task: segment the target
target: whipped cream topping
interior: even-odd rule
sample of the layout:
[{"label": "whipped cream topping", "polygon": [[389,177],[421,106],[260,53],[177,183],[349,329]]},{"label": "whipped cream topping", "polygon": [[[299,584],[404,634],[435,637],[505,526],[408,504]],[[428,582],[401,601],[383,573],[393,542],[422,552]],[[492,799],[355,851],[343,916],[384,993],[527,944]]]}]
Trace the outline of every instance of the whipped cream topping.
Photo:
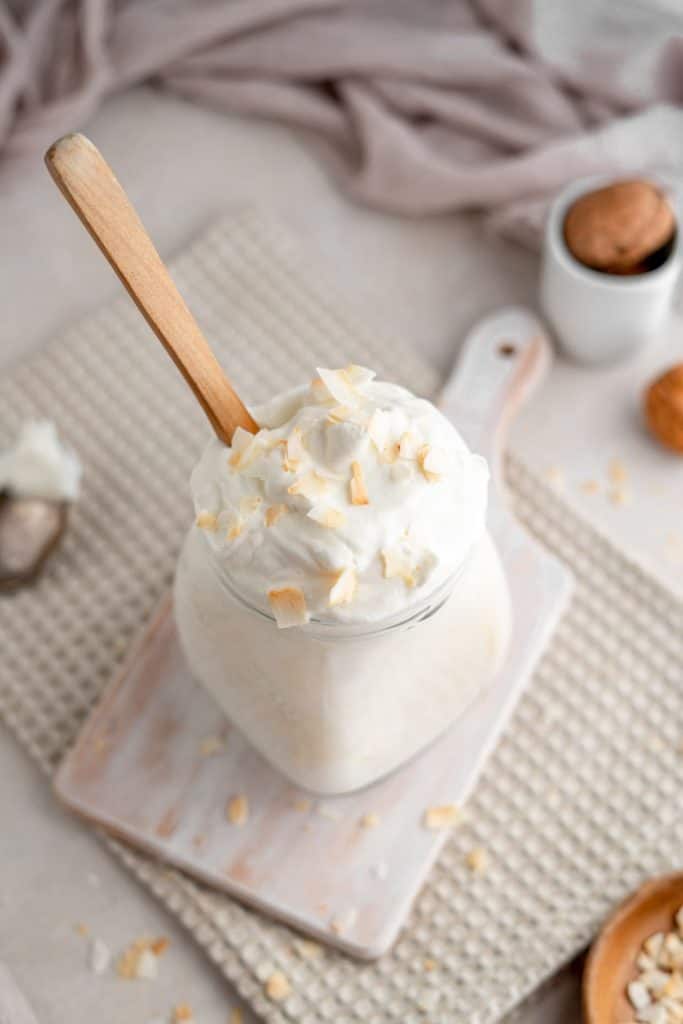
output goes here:
[{"label": "whipped cream topping", "polygon": [[75,453],[60,442],[55,425],[49,421],[30,421],[24,424],[14,447],[0,454],[0,491],[5,490],[18,497],[73,501],[78,499],[82,467]]},{"label": "whipped cream topping", "polygon": [[455,428],[431,403],[396,385],[375,380],[373,371],[355,365],[342,370],[320,369],[310,386],[296,388],[251,411],[261,428],[255,436],[238,427],[230,447],[212,438],[193,472],[191,484],[198,529],[202,530],[231,586],[245,601],[274,616],[281,627],[303,625],[312,618],[324,622],[373,623],[395,615],[422,601],[457,571],[484,532],[489,472],[485,459],[470,452]]}]

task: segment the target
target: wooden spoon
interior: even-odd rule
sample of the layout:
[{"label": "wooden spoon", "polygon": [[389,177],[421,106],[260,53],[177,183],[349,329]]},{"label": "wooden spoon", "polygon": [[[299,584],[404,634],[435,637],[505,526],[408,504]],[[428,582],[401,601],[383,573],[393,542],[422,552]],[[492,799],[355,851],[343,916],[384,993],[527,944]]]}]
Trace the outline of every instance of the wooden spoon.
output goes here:
[{"label": "wooden spoon", "polygon": [[626,995],[626,986],[636,975],[635,962],[645,939],[656,932],[675,930],[674,915],[683,904],[683,873],[675,873],[651,880],[645,883],[619,907],[607,922],[592,948],[587,961],[583,978],[583,1000],[585,1024],[623,1024],[635,1020],[635,1013]]},{"label": "wooden spoon", "polygon": [[70,134],[55,142],[46,153],[45,161],[54,180],[106,257],[152,329],[180,370],[202,406],[216,434],[224,443],[229,444],[238,425],[250,432],[257,432],[259,428],[234,390],[172,280],[138,216],[112,171],[94,144],[82,134]]}]

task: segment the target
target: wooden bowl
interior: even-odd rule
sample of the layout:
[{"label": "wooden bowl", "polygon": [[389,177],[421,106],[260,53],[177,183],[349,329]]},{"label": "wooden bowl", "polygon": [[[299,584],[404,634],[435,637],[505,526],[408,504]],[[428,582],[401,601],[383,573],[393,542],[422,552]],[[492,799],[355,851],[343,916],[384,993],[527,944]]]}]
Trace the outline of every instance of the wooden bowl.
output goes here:
[{"label": "wooden bowl", "polygon": [[683,873],[675,873],[651,880],[645,883],[617,909],[607,922],[592,947],[586,963],[583,979],[583,1007],[585,1024],[622,1024],[634,1020],[635,1015],[626,995],[626,986],[637,974],[635,962],[645,939],[655,932],[675,930],[674,915],[683,904]]}]

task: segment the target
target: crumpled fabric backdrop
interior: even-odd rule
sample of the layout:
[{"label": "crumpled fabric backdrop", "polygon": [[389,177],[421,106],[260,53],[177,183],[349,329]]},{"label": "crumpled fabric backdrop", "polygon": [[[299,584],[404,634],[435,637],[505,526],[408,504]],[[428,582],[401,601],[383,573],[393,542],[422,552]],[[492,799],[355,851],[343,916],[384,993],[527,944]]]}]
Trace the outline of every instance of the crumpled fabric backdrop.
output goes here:
[{"label": "crumpled fabric backdrop", "polygon": [[323,151],[342,187],[359,200],[390,211],[415,215],[471,208],[487,209],[496,230],[535,244],[548,197],[571,178],[592,173],[657,173],[672,183],[683,177],[683,11],[674,0],[475,0],[5,0],[0,2],[0,176],[16,174],[25,160],[34,160],[58,135],[81,128],[106,95],[144,81],[215,109],[275,119],[304,129]]}]

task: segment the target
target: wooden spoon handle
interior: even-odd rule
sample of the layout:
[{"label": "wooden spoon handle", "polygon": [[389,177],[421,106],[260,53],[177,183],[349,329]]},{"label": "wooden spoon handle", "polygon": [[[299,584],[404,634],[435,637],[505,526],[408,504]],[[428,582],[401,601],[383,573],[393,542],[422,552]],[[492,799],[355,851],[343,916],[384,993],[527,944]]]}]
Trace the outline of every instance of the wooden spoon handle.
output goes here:
[{"label": "wooden spoon handle", "polygon": [[176,287],[138,216],[112,171],[94,144],[82,134],[70,134],[55,142],[46,153],[45,160],[52,177],[111,265],[152,329],[180,370],[202,406],[217,436],[229,445],[238,425],[253,433],[260,429],[232,387]]}]

